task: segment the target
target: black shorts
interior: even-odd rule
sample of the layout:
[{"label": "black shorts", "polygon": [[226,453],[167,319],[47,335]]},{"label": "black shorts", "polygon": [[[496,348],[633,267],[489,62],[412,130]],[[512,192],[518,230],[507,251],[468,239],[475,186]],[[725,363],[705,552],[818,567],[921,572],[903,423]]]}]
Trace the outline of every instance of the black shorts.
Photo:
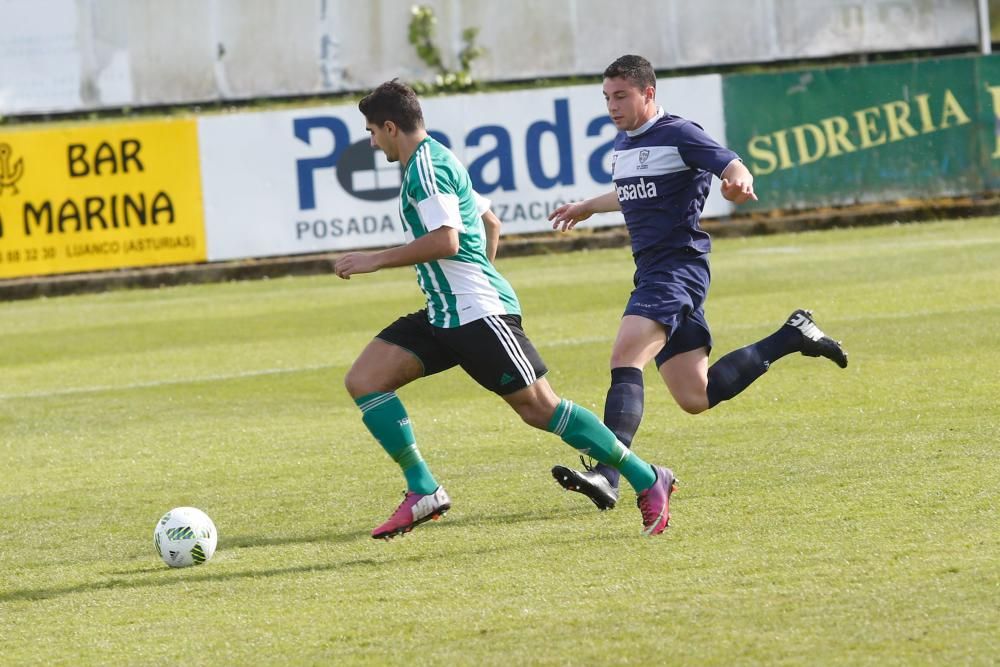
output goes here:
[{"label": "black shorts", "polygon": [[509,394],[528,386],[547,373],[547,368],[521,326],[521,317],[516,315],[491,315],[455,328],[442,328],[431,325],[426,309],[399,318],[379,333],[376,338],[405,349],[415,355],[423,365],[425,376],[429,376],[459,365],[480,385],[500,395]]}]

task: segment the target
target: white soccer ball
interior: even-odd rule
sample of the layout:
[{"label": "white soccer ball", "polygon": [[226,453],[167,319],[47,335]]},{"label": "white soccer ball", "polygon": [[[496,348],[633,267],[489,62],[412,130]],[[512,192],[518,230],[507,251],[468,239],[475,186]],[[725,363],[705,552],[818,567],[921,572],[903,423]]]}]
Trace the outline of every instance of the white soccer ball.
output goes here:
[{"label": "white soccer ball", "polygon": [[218,533],[212,520],[201,510],[191,507],[178,507],[167,512],[156,524],[153,537],[156,550],[165,563],[172,567],[184,567],[203,564],[213,557],[217,545]]}]

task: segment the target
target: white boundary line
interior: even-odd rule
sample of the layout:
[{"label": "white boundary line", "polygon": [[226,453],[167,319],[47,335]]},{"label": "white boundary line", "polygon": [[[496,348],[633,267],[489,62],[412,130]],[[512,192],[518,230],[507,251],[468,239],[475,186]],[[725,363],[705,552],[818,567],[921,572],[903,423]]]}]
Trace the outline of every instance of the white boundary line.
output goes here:
[{"label": "white boundary line", "polygon": [[217,382],[237,379],[305,372],[335,368],[339,364],[325,364],[290,368],[283,368],[265,369],[228,374],[206,376],[144,382],[119,385],[104,385],[48,391],[32,392],[20,394],[0,394],[0,400],[8,400],[44,398],[113,391],[125,391],[135,389],[155,388],[174,385],[194,384],[206,382]]},{"label": "white boundary line", "polygon": [[[115,391],[124,391],[178,385],[212,382],[221,382],[238,379],[298,373],[332,369],[346,364],[319,364],[296,367],[263,369],[233,373],[134,383],[121,385],[104,385],[47,391],[30,392],[18,394],[0,394],[0,400],[12,400],[46,398]],[[898,319],[914,317],[996,310],[998,306],[994,304],[981,304],[983,305],[940,311],[923,311],[900,313],[893,313],[876,317],[841,317],[831,321],[842,322],[865,321],[880,319]],[[607,342],[609,355],[614,336],[613,332],[607,336],[597,336],[566,338],[545,342],[539,349]],[[743,323],[728,326],[728,330],[739,330],[760,328],[760,323],[750,324]]]}]

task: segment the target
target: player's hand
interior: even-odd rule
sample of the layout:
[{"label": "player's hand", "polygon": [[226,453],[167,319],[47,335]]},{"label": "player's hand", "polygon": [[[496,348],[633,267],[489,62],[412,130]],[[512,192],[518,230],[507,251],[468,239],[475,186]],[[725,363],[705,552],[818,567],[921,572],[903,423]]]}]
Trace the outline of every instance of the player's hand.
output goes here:
[{"label": "player's hand", "polygon": [[752,180],[737,177],[733,180],[725,179],[722,180],[721,191],[724,198],[736,204],[741,204],[752,199],[757,202],[758,198],[754,192]]},{"label": "player's hand", "polygon": [[334,267],[334,273],[339,277],[343,279],[350,279],[351,275],[374,272],[380,268],[373,253],[355,252],[350,252],[336,259]]},{"label": "player's hand", "polygon": [[585,202],[572,202],[558,207],[549,215],[548,219],[553,223],[551,228],[566,231],[573,229],[579,223],[591,217],[592,213],[585,204]]}]

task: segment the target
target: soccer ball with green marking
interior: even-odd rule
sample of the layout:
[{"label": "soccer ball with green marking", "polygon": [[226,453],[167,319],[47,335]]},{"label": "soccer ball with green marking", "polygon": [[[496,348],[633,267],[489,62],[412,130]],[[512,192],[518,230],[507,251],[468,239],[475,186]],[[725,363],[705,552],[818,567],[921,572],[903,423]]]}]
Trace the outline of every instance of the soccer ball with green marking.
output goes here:
[{"label": "soccer ball with green marking", "polygon": [[203,564],[211,559],[216,549],[218,534],[213,521],[201,510],[191,507],[178,507],[167,512],[156,524],[153,537],[156,550],[165,563],[172,567],[184,567]]}]

